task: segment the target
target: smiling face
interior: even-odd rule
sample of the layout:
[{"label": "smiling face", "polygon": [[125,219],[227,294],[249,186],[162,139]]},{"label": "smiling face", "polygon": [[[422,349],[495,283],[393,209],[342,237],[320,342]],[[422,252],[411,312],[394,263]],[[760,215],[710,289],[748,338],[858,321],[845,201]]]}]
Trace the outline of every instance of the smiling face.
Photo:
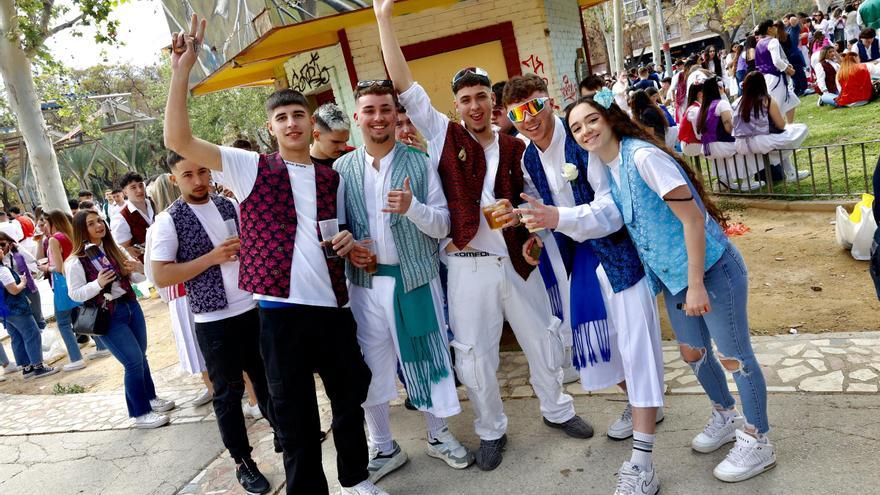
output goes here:
[{"label": "smiling face", "polygon": [[269,116],[268,129],[271,135],[277,139],[279,148],[292,152],[299,152],[308,149],[312,131],[311,119],[308,110],[299,104],[290,104],[277,107],[272,110]]},{"label": "smiling face", "polygon": [[490,87],[479,85],[462,87],[455,95],[454,106],[456,110],[461,117],[468,129],[476,134],[479,134],[485,131],[491,123],[492,109],[495,103],[495,99]]},{"label": "smiling face", "polygon": [[387,143],[394,135],[397,122],[397,111],[393,96],[389,94],[368,94],[360,96],[357,100],[357,108],[354,118],[357,125],[361,130],[364,139],[379,144]]},{"label": "smiling face", "polygon": [[404,143],[410,145],[417,141],[418,132],[414,125],[407,115],[406,113],[398,113],[395,131],[395,139]]},{"label": "smiling face", "polygon": [[97,213],[89,213],[86,222],[87,231],[91,242],[95,244],[100,244],[107,231],[105,222],[103,220]]},{"label": "smiling face", "polygon": [[[549,99],[544,104],[544,108],[534,116],[527,112],[524,113],[525,119],[521,122],[514,122],[513,124],[520,133],[540,146],[545,147],[550,144],[554,130],[554,113],[551,111],[553,99]],[[537,98],[548,97],[547,93],[542,91],[535,91],[528,96],[525,100],[510,103],[505,110],[509,111],[518,106]]]},{"label": "smiling face", "polygon": [[182,159],[176,163],[171,167],[172,173],[171,182],[177,185],[185,201],[189,203],[199,204],[203,204],[207,202],[211,191],[212,181],[211,171],[206,167],[186,159]]},{"label": "smiling face", "polygon": [[602,148],[615,139],[610,127],[604,117],[594,107],[587,103],[581,103],[573,108],[569,115],[569,124],[571,132],[577,142],[580,146],[588,151],[594,152]]},{"label": "smiling face", "polygon": [[145,186],[143,182],[136,181],[132,181],[125,185],[123,189],[124,194],[130,201],[137,202],[141,202],[145,201],[146,195]]}]

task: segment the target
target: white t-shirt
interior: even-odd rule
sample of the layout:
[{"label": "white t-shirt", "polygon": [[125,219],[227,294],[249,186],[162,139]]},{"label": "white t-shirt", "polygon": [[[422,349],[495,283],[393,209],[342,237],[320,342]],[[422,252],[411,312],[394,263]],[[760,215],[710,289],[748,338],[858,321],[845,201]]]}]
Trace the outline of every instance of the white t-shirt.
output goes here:
[{"label": "white t-shirt", "polygon": [[16,283],[12,273],[8,266],[2,265],[4,266],[0,266],[0,283],[5,287],[11,284],[15,285]]},{"label": "white t-shirt", "polygon": [[[228,308],[206,313],[194,313],[194,322],[199,323],[212,322],[234,317],[250,310],[256,306],[252,293],[239,289],[239,261],[222,263],[220,267]],[[166,212],[162,212],[156,216],[155,223],[150,227],[150,243],[151,259],[155,261],[176,262],[179,244],[177,231],[171,215]],[[204,204],[188,204],[201,223],[214,247],[223,243],[229,237],[222,216],[212,200]],[[236,205],[236,214],[238,209]]]},{"label": "white t-shirt", "polygon": [[[633,156],[637,170],[650,189],[657,193],[662,198],[671,191],[687,183],[679,170],[676,162],[667,154],[658,148],[654,147],[645,147],[636,151]],[[620,183],[620,154],[607,165],[616,184]]]},{"label": "white t-shirt", "polygon": [[[686,112],[686,117],[690,122],[697,138],[701,139],[701,134],[698,129],[698,125],[700,112],[700,107],[692,107]],[[731,103],[724,97],[722,97],[716,106],[714,114],[719,118],[725,111],[733,113]]]},{"label": "white t-shirt", "polygon": [[[254,294],[255,300],[326,307],[337,307],[337,301],[331,283],[326,261],[318,236],[315,170],[313,165],[285,162],[290,178],[297,218],[297,225],[290,277],[290,292],[287,298]],[[254,187],[258,173],[259,154],[255,152],[236,148],[220,146],[223,173],[214,173],[215,179],[229,189],[243,202],[247,199]],[[341,176],[337,192],[337,215],[340,225],[345,224],[344,191],[344,184]],[[252,228],[244,224],[242,228]]]}]

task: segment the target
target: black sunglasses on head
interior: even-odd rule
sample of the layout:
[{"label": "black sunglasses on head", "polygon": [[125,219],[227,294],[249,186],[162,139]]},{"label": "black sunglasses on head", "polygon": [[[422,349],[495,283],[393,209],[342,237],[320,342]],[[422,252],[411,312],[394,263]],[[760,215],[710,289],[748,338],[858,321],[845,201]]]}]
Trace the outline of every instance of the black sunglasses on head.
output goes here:
[{"label": "black sunglasses on head", "polygon": [[393,81],[389,80],[365,80],[363,81],[358,81],[356,85],[356,89],[363,90],[373,86],[377,86],[390,88],[394,88]]}]

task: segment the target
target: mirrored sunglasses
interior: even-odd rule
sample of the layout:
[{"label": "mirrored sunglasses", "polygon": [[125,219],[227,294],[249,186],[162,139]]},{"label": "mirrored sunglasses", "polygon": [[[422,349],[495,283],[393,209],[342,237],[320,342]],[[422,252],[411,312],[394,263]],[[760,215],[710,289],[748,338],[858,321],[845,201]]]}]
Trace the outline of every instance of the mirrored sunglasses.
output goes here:
[{"label": "mirrored sunglasses", "polygon": [[508,116],[512,122],[519,123],[524,121],[527,113],[534,117],[544,109],[548,100],[551,98],[547,97],[539,97],[523,103],[515,107],[508,111]]}]

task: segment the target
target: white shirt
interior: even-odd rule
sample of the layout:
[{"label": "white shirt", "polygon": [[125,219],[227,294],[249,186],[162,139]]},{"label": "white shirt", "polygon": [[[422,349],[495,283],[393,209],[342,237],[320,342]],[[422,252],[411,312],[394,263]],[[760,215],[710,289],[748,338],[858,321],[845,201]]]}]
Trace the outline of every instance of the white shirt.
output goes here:
[{"label": "white shirt", "polygon": [[[369,224],[370,236],[375,245],[378,263],[392,265],[399,264],[399,257],[391,228],[392,214],[381,212],[385,207],[387,195],[391,188],[391,168],[395,153],[394,149],[379,160],[379,171],[373,167],[374,158],[365,151],[363,194]],[[448,236],[450,225],[450,218],[447,203],[436,168],[428,166],[426,172],[428,191],[425,204],[421,203],[413,196],[411,204],[404,216],[415,224],[424,234],[437,239],[442,239]]]},{"label": "white shirt", "polygon": [[[818,86],[823,93],[829,92],[826,82],[826,77],[825,70],[821,62],[817,62],[812,65],[815,75],[815,79]],[[834,70],[839,70],[839,66],[836,62],[828,60],[828,63],[832,65],[836,69]]]},{"label": "white shirt", "polygon": [[[433,107],[427,94],[417,82],[399,96],[400,102],[407,110],[407,115],[418,130],[428,140],[428,152],[432,167],[437,170],[445,141],[449,121],[448,117]],[[480,210],[478,232],[468,244],[470,248],[500,256],[508,256],[508,252],[501,229],[491,230]],[[484,149],[486,171],[483,183],[480,206],[486,206],[498,202],[493,194],[499,159],[498,133],[495,131],[493,142]],[[446,239],[441,244],[444,250],[452,240]]]},{"label": "white shirt", "polygon": [[155,214],[150,200],[146,200],[147,206],[147,216],[130,201],[126,200],[125,204],[116,211],[111,218],[112,234],[115,241],[120,245],[132,240],[132,234],[128,223],[122,215],[122,209],[127,208],[130,213],[138,213],[146,222],[148,226],[153,224]]},{"label": "white shirt", "polygon": [[[31,253],[24,249],[21,249],[21,244],[17,253],[21,254],[33,278],[37,279],[42,272],[40,272],[37,266],[36,259]],[[17,265],[14,265],[13,254],[10,252],[4,259],[4,264],[7,266],[15,266],[17,270]]]},{"label": "white shirt", "polygon": [[[297,225],[290,277],[290,292],[287,298],[253,294],[256,300],[327,307],[337,307],[337,301],[333,290],[325,257],[318,234],[315,170],[312,164],[299,164],[285,161],[290,180],[297,218]],[[233,192],[242,202],[248,198],[252,191],[258,175],[259,154],[255,152],[236,148],[220,146],[223,173],[215,173],[214,177]],[[344,193],[344,184],[341,176],[337,192],[337,216],[340,225],[345,224]],[[243,228],[258,228],[260,227],[244,225]]]},{"label": "white shirt", "polygon": [[[199,323],[212,322],[234,317],[253,309],[256,304],[253,298],[253,294],[239,288],[239,261],[222,263],[220,267],[227,304],[227,308],[205,313],[194,313],[194,322]],[[151,235],[149,236],[151,259],[155,261],[176,262],[179,243],[176,226],[170,214],[166,211],[157,215],[154,223],[150,228]],[[213,247],[220,245],[229,237],[224,221],[215,203],[209,200],[206,204],[188,204],[208,235]],[[236,204],[236,215],[239,209]]]},{"label": "white shirt", "polygon": [[[538,147],[538,154],[550,188],[554,204],[558,207],[559,219],[556,230],[578,242],[582,242],[587,239],[601,238],[620,230],[623,226],[622,218],[611,194],[604,168],[600,163],[594,166],[588,166],[588,181],[594,192],[594,199],[590,204],[576,205],[571,183],[562,177],[562,167],[565,162],[565,143],[567,136],[562,122],[554,118],[554,133],[550,145],[542,152]],[[541,198],[528,172],[523,161],[525,192],[531,196]]]},{"label": "white shirt", "polygon": [[16,283],[10,268],[4,265],[5,266],[0,266],[0,283],[4,288],[9,285],[16,285]]},{"label": "white shirt", "polygon": [[[77,256],[71,256],[64,262],[64,270],[65,276],[68,286],[68,295],[72,300],[80,302],[85,302],[97,296],[101,293],[102,289],[97,279],[90,282],[86,281],[85,272],[81,263]],[[120,285],[118,281],[114,281],[111,287],[111,291],[109,295],[105,295],[105,299],[112,300],[125,295],[125,291]],[[132,284],[143,282],[147,279],[143,274],[137,273],[131,273],[128,278]],[[119,249],[128,260],[134,260],[128,253],[128,252],[120,247]]]},{"label": "white shirt", "polygon": [[767,46],[773,64],[777,70],[783,72],[787,69],[789,62],[778,39],[774,38],[771,38]]},{"label": "white shirt", "polygon": [[17,243],[21,241],[24,237],[24,235],[20,223],[13,221],[9,221],[0,223],[0,232],[6,233],[10,237]]},{"label": "white shirt", "polygon": [[[701,134],[698,129],[698,125],[700,112],[700,107],[693,107],[688,110],[686,117],[691,123],[695,134],[698,139],[701,139]],[[715,116],[720,117],[725,112],[733,112],[732,107],[729,101],[723,95],[715,109]]]}]

